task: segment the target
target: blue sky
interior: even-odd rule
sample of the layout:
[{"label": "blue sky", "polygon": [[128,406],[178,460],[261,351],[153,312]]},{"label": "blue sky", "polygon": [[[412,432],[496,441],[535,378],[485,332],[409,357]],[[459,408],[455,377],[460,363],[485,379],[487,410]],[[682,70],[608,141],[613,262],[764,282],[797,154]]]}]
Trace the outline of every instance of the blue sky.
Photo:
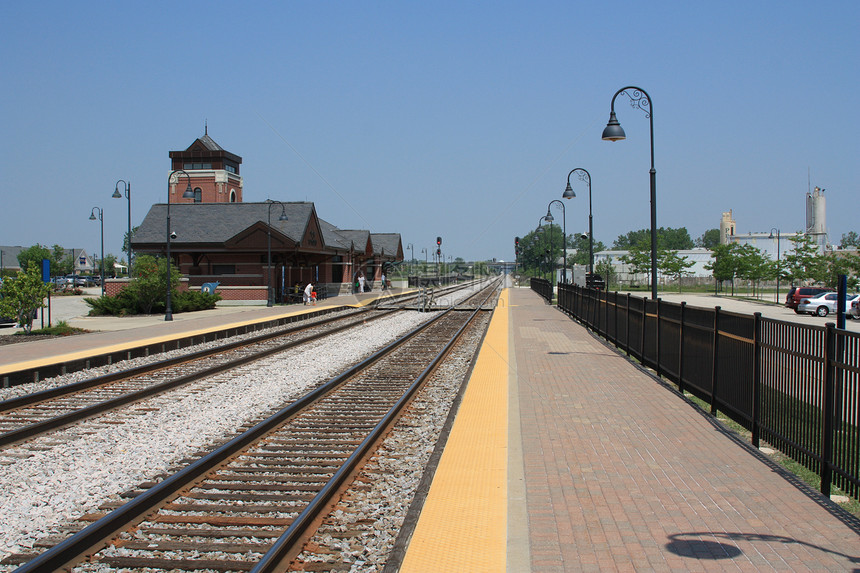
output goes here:
[{"label": "blue sky", "polygon": [[[860,2],[728,2],[231,2],[6,2],[0,44],[3,116],[0,244],[28,246],[38,242],[99,251],[99,225],[87,219],[93,206],[104,208],[106,252],[119,255],[127,221],[127,202],[110,198],[118,178],[132,182],[133,224],[139,224],[152,204],[166,201],[169,151],[185,149],[209,126],[209,134],[226,149],[243,157],[244,200],[314,201],[319,216],[340,227],[399,233],[420,259],[441,234],[446,255],[468,259],[513,259],[513,238],[533,230],[551,200],[560,198],[570,170],[579,166],[591,172],[595,238],[609,245],[621,233],[649,227],[649,124],[643,112],[632,109],[621,95],[615,109],[629,139],[614,144],[600,140],[614,92],[628,85],[643,87],[653,97],[658,226],[686,227],[694,238],[719,225],[721,212],[733,210],[739,232],[798,231],[805,227],[805,195],[810,185],[826,188],[828,230],[833,244],[847,231],[859,230],[858,164],[860,123],[854,99],[860,94]],[[576,180],[577,198],[565,203],[568,234],[587,230],[588,203],[585,185]]]}]

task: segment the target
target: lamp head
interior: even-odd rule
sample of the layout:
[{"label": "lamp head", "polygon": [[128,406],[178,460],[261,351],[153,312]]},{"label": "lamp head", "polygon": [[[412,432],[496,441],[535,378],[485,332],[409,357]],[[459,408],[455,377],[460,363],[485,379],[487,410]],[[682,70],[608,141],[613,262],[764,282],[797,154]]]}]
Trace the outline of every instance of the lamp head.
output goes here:
[{"label": "lamp head", "polygon": [[182,197],[186,199],[193,198],[194,198],[194,192],[192,188],[189,179],[186,189],[183,194]]},{"label": "lamp head", "polygon": [[289,219],[288,218],[285,212],[285,208],[286,207],[282,206],[282,212],[278,219],[280,221],[286,221]]},{"label": "lamp head", "polygon": [[611,110],[609,121],[603,132],[602,137],[603,140],[613,141],[617,141],[626,139],[626,135],[623,129],[617,119],[615,112]]},{"label": "lamp head", "polygon": [[111,197],[114,198],[122,198],[122,196],[117,185],[117,187]]},{"label": "lamp head", "polygon": [[576,197],[576,195],[570,184],[569,180],[568,182],[565,190],[563,193],[562,198],[566,199],[570,199]]},{"label": "lamp head", "polygon": [[172,231],[169,236],[171,240],[175,240],[177,237],[177,235],[175,231]]},{"label": "lamp head", "polygon": [[94,212],[91,212],[91,214],[89,218],[89,220],[96,220],[96,216],[95,216]]},{"label": "lamp head", "polygon": [[548,212],[546,216],[545,215],[544,220],[550,223],[554,222],[554,218],[548,209]]}]

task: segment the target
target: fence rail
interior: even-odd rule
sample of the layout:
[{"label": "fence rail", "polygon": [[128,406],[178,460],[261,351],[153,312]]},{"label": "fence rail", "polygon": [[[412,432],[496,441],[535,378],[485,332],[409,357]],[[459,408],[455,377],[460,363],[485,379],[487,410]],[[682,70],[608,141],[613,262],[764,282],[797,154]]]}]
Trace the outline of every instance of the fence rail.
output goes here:
[{"label": "fence rail", "polygon": [[[720,307],[706,309],[565,284],[558,284],[558,308],[679,387],[708,403],[712,414],[719,410],[752,433],[752,444],[757,447],[763,440],[822,477],[820,491],[828,496],[833,484],[857,499],[860,495],[860,334],[836,329],[832,323],[823,327],[803,325],[761,317],[760,313],[745,315],[723,311]],[[532,278],[532,289],[551,302],[552,288],[547,281]]]}]

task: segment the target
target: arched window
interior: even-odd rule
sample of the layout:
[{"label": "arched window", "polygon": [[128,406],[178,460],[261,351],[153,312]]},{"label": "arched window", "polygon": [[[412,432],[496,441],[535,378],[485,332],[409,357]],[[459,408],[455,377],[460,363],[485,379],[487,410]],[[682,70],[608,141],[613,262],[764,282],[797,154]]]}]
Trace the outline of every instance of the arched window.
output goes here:
[{"label": "arched window", "polygon": [[231,189],[230,194],[230,201],[231,203],[236,202],[236,193],[235,189]]},{"label": "arched window", "polygon": [[202,202],[202,190],[199,186],[193,189],[194,195],[194,203],[198,203]]}]

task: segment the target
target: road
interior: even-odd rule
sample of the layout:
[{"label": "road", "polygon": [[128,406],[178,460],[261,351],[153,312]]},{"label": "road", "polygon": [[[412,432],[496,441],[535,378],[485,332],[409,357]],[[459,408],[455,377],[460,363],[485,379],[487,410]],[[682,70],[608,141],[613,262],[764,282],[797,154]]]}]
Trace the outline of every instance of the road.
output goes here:
[{"label": "road", "polygon": [[[658,297],[664,301],[674,303],[686,301],[688,306],[711,308],[718,306],[723,310],[737,313],[748,314],[759,312],[764,317],[807,325],[815,325],[822,326],[829,322],[836,323],[836,315],[830,315],[823,318],[810,315],[798,314],[782,305],[771,302],[735,299],[727,296],[716,296],[712,294],[700,293],[675,293],[659,292]],[[860,320],[846,318],[846,330],[860,333]],[[632,296],[643,297],[643,292],[631,292]]]}]

